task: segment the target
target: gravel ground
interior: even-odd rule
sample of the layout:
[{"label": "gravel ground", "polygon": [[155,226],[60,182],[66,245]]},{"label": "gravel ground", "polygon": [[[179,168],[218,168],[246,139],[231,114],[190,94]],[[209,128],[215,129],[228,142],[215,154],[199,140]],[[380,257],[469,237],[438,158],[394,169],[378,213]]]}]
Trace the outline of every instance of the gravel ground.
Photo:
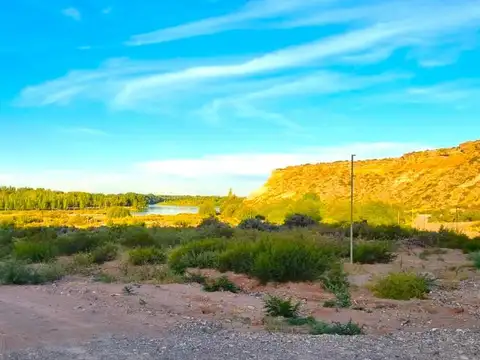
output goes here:
[{"label": "gravel ground", "polygon": [[3,359],[42,360],[91,360],[100,359],[104,360],[175,359],[181,360],[194,359],[200,360],[227,359],[303,359],[346,360],[350,359],[369,360],[404,359],[453,360],[457,359],[466,360],[480,359],[480,332],[460,330],[434,330],[422,333],[400,333],[390,336],[308,336],[281,334],[257,333],[242,332],[222,329],[217,325],[206,323],[191,323],[172,328],[157,338],[137,337],[107,337],[94,340],[80,345],[76,344],[26,350],[6,355]]}]

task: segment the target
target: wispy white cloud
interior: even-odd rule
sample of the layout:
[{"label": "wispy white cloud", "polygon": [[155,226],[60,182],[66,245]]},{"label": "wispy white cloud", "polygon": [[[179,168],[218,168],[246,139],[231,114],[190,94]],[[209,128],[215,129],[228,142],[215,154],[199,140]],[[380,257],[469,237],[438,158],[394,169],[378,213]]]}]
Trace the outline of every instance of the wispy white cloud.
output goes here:
[{"label": "wispy white cloud", "polygon": [[111,7],[105,7],[107,8],[103,8],[102,11],[103,14],[110,14],[112,12],[113,8]]},{"label": "wispy white cloud", "polygon": [[408,143],[381,142],[377,143],[356,143],[337,146],[325,147],[305,148],[283,153],[251,153],[220,155],[209,155],[199,158],[179,159],[152,161],[137,164],[138,169],[154,174],[170,175],[194,178],[220,176],[226,175],[233,176],[262,176],[267,177],[274,169],[309,163],[329,162],[348,159],[351,153],[356,153],[358,160],[365,159],[399,156],[407,152],[425,149],[429,147],[421,144]]},{"label": "wispy white cloud", "polygon": [[80,21],[82,17],[81,18],[81,14],[79,10],[73,7],[72,7],[62,10],[63,15],[64,15],[73,19],[77,21]]},{"label": "wispy white cloud", "polygon": [[300,1],[292,0],[249,0],[245,6],[232,13],[225,15],[201,20],[168,28],[132,36],[126,44],[134,46],[173,41],[194,36],[207,35],[231,30],[248,28],[252,27],[251,21],[255,21],[259,19],[268,19],[275,17],[293,13],[306,11],[315,7],[319,6],[323,3],[329,3],[333,0],[304,0]]},{"label": "wispy white cloud", "polygon": [[[432,9],[435,9],[436,17],[452,13],[450,20],[457,23],[456,15],[465,16],[464,10],[470,13],[471,18],[478,18],[480,3],[476,0],[466,0],[461,2],[452,2],[432,0],[394,0],[386,2],[362,2],[327,0],[305,0],[301,1],[287,0],[251,0],[243,7],[231,13],[221,16],[203,19],[196,21],[133,36],[126,44],[135,46],[172,41],[186,38],[213,34],[238,29],[265,28],[278,28],[289,29],[303,27],[314,27],[336,24],[345,24],[363,26],[382,23],[399,22],[422,24],[428,26],[433,23],[440,25],[444,20],[447,28],[449,21],[431,17]],[[464,26],[472,26],[472,23],[465,23]]]},{"label": "wispy white cloud", "polygon": [[0,183],[6,185],[50,188],[67,191],[76,190],[98,192],[121,192],[134,191],[142,193],[165,193],[167,188],[170,193],[183,194],[226,194],[231,186],[238,195],[247,195],[262,185],[274,169],[300,164],[348,160],[351,153],[356,153],[358,160],[399,156],[407,152],[431,148],[424,144],[388,142],[353,143],[336,146],[323,146],[311,148],[301,148],[287,152],[243,153],[216,154],[185,158],[175,158],[145,161],[132,164],[124,164],[122,171],[90,169],[55,169],[36,171],[34,176],[28,172],[0,173]]},{"label": "wispy white cloud", "polygon": [[[290,129],[301,127],[298,122],[277,109],[264,106],[260,101],[290,97],[328,94],[354,91],[401,80],[401,76],[391,77],[378,76],[362,77],[356,76],[345,66],[342,73],[325,70],[333,65],[357,65],[375,63],[386,59],[397,50],[404,48],[431,46],[446,38],[454,42],[460,32],[473,30],[480,19],[480,0],[469,0],[453,4],[449,2],[435,2],[434,8],[432,0],[424,0],[416,7],[412,7],[413,1],[397,1],[360,6],[359,16],[366,22],[357,23],[341,32],[299,45],[287,47],[264,54],[237,60],[208,59],[201,61],[194,59],[183,61],[174,59],[158,62],[138,62],[121,59],[105,62],[98,69],[72,71],[63,77],[23,89],[16,103],[25,106],[65,105],[74,100],[85,99],[104,102],[113,109],[125,109],[141,111],[169,111],[176,106],[183,111],[200,111],[203,118],[210,116],[210,122],[219,124],[221,111],[226,111],[240,118],[258,118]],[[356,13],[349,10],[352,6],[343,10],[335,8],[339,2],[315,0],[302,1],[286,0],[255,0],[238,12],[228,15],[227,20],[261,17],[280,17],[304,11],[307,7],[313,15],[303,20],[303,24],[283,24],[290,27],[320,24],[325,16],[317,12],[324,7],[336,12],[339,21],[351,21]],[[226,20],[222,17],[207,20],[207,28],[211,28],[211,22],[222,25]],[[423,16],[435,9],[435,17]]]}]

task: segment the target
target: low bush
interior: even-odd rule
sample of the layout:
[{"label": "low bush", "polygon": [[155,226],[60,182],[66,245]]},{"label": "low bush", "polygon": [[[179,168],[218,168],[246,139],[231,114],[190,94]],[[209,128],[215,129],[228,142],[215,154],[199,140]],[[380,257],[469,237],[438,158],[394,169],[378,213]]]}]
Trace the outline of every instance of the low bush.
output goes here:
[{"label": "low bush", "polygon": [[110,274],[104,272],[100,272],[93,277],[93,281],[97,282],[106,283],[113,283],[117,281],[116,277]]},{"label": "low bush", "polygon": [[355,263],[367,264],[384,263],[389,263],[393,261],[397,256],[391,251],[392,246],[388,243],[383,241],[382,242],[378,241],[371,241],[369,242],[363,242],[355,244],[353,254],[353,258]]},{"label": "low bush", "polygon": [[223,276],[213,280],[206,280],[203,286],[203,290],[209,292],[226,291],[234,293],[238,293],[241,289],[238,287],[225,276]]},{"label": "low bush", "polygon": [[325,289],[329,291],[335,295],[336,299],[327,301],[324,303],[324,307],[332,307],[347,308],[351,306],[351,297],[349,289],[349,284],[348,279],[346,274],[343,270],[340,264],[336,264],[325,272],[320,278]]},{"label": "low bush", "polygon": [[429,287],[430,283],[427,278],[414,273],[404,272],[392,273],[382,278],[372,285],[371,289],[377,297],[398,300],[408,300],[413,298],[424,299],[429,292]]},{"label": "low bush", "polygon": [[206,283],[208,279],[207,277],[199,273],[195,273],[189,273],[185,274],[184,279],[185,282],[193,283],[197,283],[202,285],[206,284]]},{"label": "low bush", "polygon": [[476,252],[470,253],[469,258],[473,263],[476,269],[480,270],[480,251],[478,251]]},{"label": "low bush", "polygon": [[350,320],[348,323],[343,324],[338,322],[328,323],[320,321],[316,321],[311,325],[311,329],[310,334],[315,335],[322,335],[326,334],[337,335],[360,335],[363,333],[362,329],[359,325],[355,323]]},{"label": "low bush", "polygon": [[13,247],[13,233],[14,232],[9,229],[1,229],[1,226],[0,229],[0,259],[4,258],[10,255],[12,251]]},{"label": "low bush", "polygon": [[469,241],[465,242],[462,248],[465,253],[479,252],[480,250],[480,237],[475,237],[477,238],[470,239]]},{"label": "low bush", "polygon": [[271,237],[262,240],[252,268],[249,274],[254,276],[264,283],[271,281],[279,282],[298,281],[312,281],[318,279],[332,264],[332,260],[329,253],[326,253],[318,243],[310,239],[293,239],[290,237]]},{"label": "low bush", "polygon": [[43,264],[39,266],[29,265],[20,261],[11,260],[6,262],[0,263],[0,284],[6,285],[10,284],[17,285],[36,285],[55,281],[59,279],[63,276],[63,269],[59,266],[55,264]]},{"label": "low bush", "polygon": [[126,208],[122,207],[112,207],[108,209],[107,208],[106,216],[108,219],[121,218],[130,217],[131,215],[130,211]]},{"label": "low bush", "polygon": [[102,244],[101,243],[100,239],[93,234],[85,231],[79,231],[75,232],[67,233],[57,237],[57,239],[53,242],[58,250],[59,255],[67,255],[67,256],[83,252],[88,252],[92,250],[96,247]]},{"label": "low bush", "polygon": [[200,234],[201,238],[231,238],[234,234],[234,230],[229,224],[222,222],[213,216],[202,220],[202,222],[198,225],[197,229],[199,234]]},{"label": "low bush", "polygon": [[108,261],[112,261],[115,260],[118,254],[118,248],[115,244],[111,243],[107,243],[103,245],[94,249],[91,254],[93,263],[98,264],[102,264]]},{"label": "low bush", "polygon": [[255,259],[259,252],[259,243],[242,241],[243,242],[235,242],[229,245],[226,251],[220,254],[218,259],[219,265],[218,269],[222,272],[228,271],[232,271],[237,273],[250,274],[254,266]]},{"label": "low bush", "polygon": [[311,217],[307,215],[295,213],[287,215],[284,221],[284,225],[290,228],[301,227],[309,227],[317,224],[317,221]]},{"label": "low bush", "polygon": [[80,268],[85,268],[91,266],[93,263],[93,258],[91,253],[78,253],[73,256],[72,262],[72,266],[77,269]]},{"label": "low bush", "polygon": [[298,317],[299,311],[301,305],[300,301],[294,304],[291,299],[285,299],[275,296],[268,296],[264,301],[264,307],[266,314],[270,316],[275,317],[281,316],[285,318],[294,318]]},{"label": "low bush", "polygon": [[151,247],[155,245],[155,240],[151,233],[146,229],[142,227],[132,227],[126,229],[122,231],[121,236],[120,243],[126,247],[134,248],[139,247]]},{"label": "low bush", "polygon": [[177,248],[172,251],[169,258],[169,265],[172,270],[178,273],[183,273],[188,267],[197,268],[217,268],[218,266],[219,253],[226,249],[226,242],[222,239],[206,239],[208,240],[193,241]]},{"label": "low bush", "polygon": [[19,260],[29,261],[34,263],[47,262],[54,259],[56,256],[56,249],[50,242],[38,241],[21,240],[15,242],[13,246],[13,253],[15,258]]},{"label": "low bush", "polygon": [[153,264],[162,264],[166,262],[166,256],[165,252],[157,248],[152,247],[148,248],[139,248],[128,251],[129,262],[133,265],[137,265],[136,266],[140,265]]},{"label": "low bush", "polygon": [[257,215],[257,217],[253,218],[244,219],[239,223],[238,228],[246,230],[270,231],[278,231],[280,227],[267,221],[263,218],[258,217],[261,215]]}]

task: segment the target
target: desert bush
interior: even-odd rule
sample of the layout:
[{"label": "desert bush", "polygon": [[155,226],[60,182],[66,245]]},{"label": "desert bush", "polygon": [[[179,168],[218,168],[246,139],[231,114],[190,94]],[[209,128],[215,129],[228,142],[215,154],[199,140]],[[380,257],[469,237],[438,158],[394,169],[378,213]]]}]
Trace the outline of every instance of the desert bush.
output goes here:
[{"label": "desert bush", "polygon": [[315,323],[312,323],[310,334],[315,335],[322,335],[326,334],[337,335],[360,335],[363,333],[362,329],[359,325],[355,323],[350,320],[348,323],[343,324],[338,322],[334,322],[330,324],[320,321],[315,321]]},{"label": "desert bush", "polygon": [[55,264],[43,264],[39,266],[29,265],[24,262],[15,260],[12,260],[0,263],[0,284],[7,285],[7,284],[22,285],[34,285],[46,283],[58,280],[63,276],[63,269],[59,266]]},{"label": "desert bush", "polygon": [[469,254],[469,258],[473,263],[476,269],[480,270],[480,251],[478,251]]},{"label": "desert bush", "polygon": [[220,277],[216,279],[210,280],[207,279],[203,286],[203,290],[209,292],[226,291],[234,293],[238,293],[241,289],[238,287],[225,276]]},{"label": "desert bush", "polygon": [[35,263],[46,262],[50,261],[56,257],[56,249],[50,242],[38,241],[20,240],[14,242],[13,249],[13,253],[15,258],[19,260],[23,260]]},{"label": "desert bush", "polygon": [[363,242],[355,244],[353,254],[353,258],[355,263],[367,264],[384,263],[389,263],[395,259],[396,255],[391,252],[391,245],[385,242],[375,241],[377,242]]},{"label": "desert bush", "polygon": [[130,217],[131,215],[130,211],[126,208],[122,207],[112,207],[107,209],[106,216],[109,219],[121,218]]},{"label": "desert bush", "polygon": [[93,281],[97,282],[106,283],[113,283],[117,281],[117,278],[114,276],[110,274],[103,272],[99,272],[93,277]]},{"label": "desert bush", "polygon": [[307,215],[295,213],[287,215],[284,221],[284,225],[290,228],[299,227],[307,227],[312,226],[318,223],[318,222],[311,217]]},{"label": "desert bush", "polygon": [[149,248],[139,248],[128,251],[129,261],[132,265],[160,264],[164,264],[166,260],[166,256],[165,252],[157,248],[151,247]]},{"label": "desert bush", "polygon": [[72,266],[75,268],[83,268],[91,266],[93,263],[92,253],[78,253],[73,256],[72,262]]},{"label": "desert bush", "polygon": [[95,236],[93,234],[86,231],[80,231],[76,232],[67,233],[57,237],[57,239],[53,242],[58,250],[59,255],[72,255],[78,253],[84,252],[88,252],[92,250],[97,246],[101,245],[101,241]]},{"label": "desert bush", "polygon": [[188,267],[207,268],[218,268],[218,258],[220,252],[226,249],[226,242],[222,239],[205,239],[207,240],[194,241],[181,246],[172,251],[169,258],[169,264],[172,270],[178,273],[183,273]]},{"label": "desert bush", "polygon": [[194,272],[192,273],[188,273],[184,275],[184,278],[185,282],[197,283],[203,285],[207,283],[208,278],[200,273]]},{"label": "desert bush", "polygon": [[98,264],[102,264],[108,261],[112,261],[115,260],[118,254],[118,248],[115,244],[111,243],[107,243],[103,245],[94,249],[91,254],[93,263]]},{"label": "desert bush", "polygon": [[234,233],[234,229],[230,225],[220,221],[215,217],[210,217],[205,219],[199,224],[197,228],[199,233],[202,238],[218,238],[223,237],[228,238],[232,237]]},{"label": "desert bush", "polygon": [[298,317],[299,311],[301,305],[300,301],[294,304],[291,299],[285,299],[275,296],[268,296],[264,301],[264,307],[266,314],[270,316],[275,317],[281,316],[285,318],[294,318]]},{"label": "desert bush", "polygon": [[349,289],[349,284],[347,274],[343,270],[341,264],[337,263],[325,272],[320,278],[325,289],[329,291],[335,295],[336,299],[331,301],[327,301],[324,303],[324,307],[332,307],[347,308],[351,306],[351,297]]},{"label": "desert bush", "polygon": [[9,229],[1,229],[0,227],[0,259],[4,258],[10,255],[12,251],[13,247],[13,233],[14,232]]},{"label": "desert bush", "polygon": [[279,282],[298,281],[312,281],[317,279],[326,270],[330,267],[332,263],[331,254],[325,252],[314,240],[304,239],[294,239],[287,237],[270,237],[262,240],[252,268],[249,274],[254,276],[264,283],[271,281]]},{"label": "desert bush", "polygon": [[238,228],[243,229],[253,230],[264,231],[277,231],[280,229],[277,225],[270,223],[267,221],[265,221],[264,217],[260,218],[258,217],[261,215],[258,215],[254,218],[244,219],[239,223]]},{"label": "desert bush", "polygon": [[413,298],[424,299],[429,292],[429,279],[414,273],[404,272],[392,273],[382,278],[372,285],[371,289],[375,295],[381,298],[400,300],[408,300]]},{"label": "desert bush", "polygon": [[240,242],[234,242],[228,245],[227,250],[221,253],[218,259],[219,265],[218,269],[223,272],[228,271],[232,271],[238,273],[251,274],[255,261],[255,259],[259,252],[259,243],[253,242],[244,241]]},{"label": "desert bush", "polygon": [[462,250],[466,253],[479,252],[480,250],[480,237],[475,237],[475,238],[468,240],[470,241],[465,242],[462,248]]},{"label": "desert bush", "polygon": [[121,235],[120,243],[126,247],[134,248],[137,247],[151,247],[155,245],[155,240],[148,230],[142,227],[131,227],[124,230]]}]

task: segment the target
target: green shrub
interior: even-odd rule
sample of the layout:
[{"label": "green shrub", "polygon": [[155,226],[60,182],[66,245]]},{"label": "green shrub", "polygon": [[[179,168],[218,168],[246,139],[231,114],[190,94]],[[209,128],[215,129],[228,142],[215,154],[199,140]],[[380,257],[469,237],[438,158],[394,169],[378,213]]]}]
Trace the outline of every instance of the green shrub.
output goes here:
[{"label": "green shrub", "polygon": [[55,264],[43,264],[38,266],[30,265],[20,261],[11,260],[6,262],[0,263],[0,284],[6,285],[10,284],[19,285],[36,285],[55,281],[59,279],[63,276],[63,269],[59,266]]},{"label": "green shrub", "polygon": [[106,283],[113,283],[117,281],[116,277],[110,274],[104,272],[100,272],[94,276],[93,281],[97,282]]},{"label": "green shrub", "polygon": [[103,264],[104,262],[111,261],[115,260],[118,254],[118,249],[116,245],[112,243],[107,243],[93,250],[91,254],[93,263],[98,264]]},{"label": "green shrub", "polygon": [[130,211],[126,208],[122,207],[112,207],[108,209],[106,213],[106,217],[109,219],[120,218],[130,217],[131,215]]},{"label": "green shrub", "polygon": [[307,215],[295,213],[293,214],[288,214],[284,221],[284,225],[290,228],[299,227],[309,227],[314,225],[318,223],[316,220],[311,217]]},{"label": "green shrub", "polygon": [[206,284],[207,280],[208,280],[207,277],[199,273],[195,273],[189,273],[185,274],[184,278],[185,282],[190,282],[197,283],[202,285]]},{"label": "green shrub", "polygon": [[251,218],[245,219],[240,222],[238,226],[238,228],[248,230],[269,231],[277,231],[280,229],[277,225],[270,223],[263,218],[260,218],[261,215],[257,215],[255,218]]},{"label": "green shrub", "polygon": [[376,297],[399,300],[408,300],[413,298],[424,299],[429,292],[429,279],[414,273],[401,272],[399,273],[391,273],[376,282],[371,288]]},{"label": "green shrub", "polygon": [[56,257],[56,249],[50,242],[36,241],[21,240],[15,242],[13,246],[13,253],[16,259],[23,260],[35,263],[44,262],[48,262]]},{"label": "green shrub", "polygon": [[470,253],[469,258],[473,263],[476,268],[480,270],[480,251],[478,251],[476,252]]},{"label": "green shrub", "polygon": [[12,231],[8,229],[1,229],[0,227],[0,259],[1,259],[10,255],[12,251],[13,247],[13,231]]},{"label": "green shrub", "polygon": [[78,253],[73,256],[72,265],[72,266],[77,269],[79,268],[83,268],[91,266],[93,263],[93,258],[91,253]]},{"label": "green shrub", "polygon": [[129,261],[132,265],[160,264],[166,263],[166,256],[165,252],[157,248],[150,247],[152,248],[139,248],[128,251]]},{"label": "green shrub", "polygon": [[121,241],[120,239],[121,244],[127,247],[133,248],[138,247],[151,247],[155,245],[155,239],[148,230],[142,227],[135,227],[129,228],[121,234]]},{"label": "green shrub", "polygon": [[256,256],[258,255],[260,247],[259,243],[251,242],[234,242],[228,246],[226,251],[220,254],[218,259],[219,265],[218,269],[222,272],[228,271],[232,271],[237,273],[250,274],[254,266]]},{"label": "green shrub", "polygon": [[308,317],[295,317],[287,318],[285,319],[288,324],[292,326],[301,326],[308,325],[313,326],[317,321],[314,317],[310,316]]},{"label": "green shrub", "polygon": [[188,267],[207,268],[218,268],[218,261],[219,253],[226,249],[226,242],[222,239],[208,239],[206,240],[194,241],[181,246],[172,251],[169,258],[169,263],[170,267],[174,272],[183,273]]},{"label": "green shrub", "polygon": [[321,335],[325,334],[338,335],[360,335],[363,333],[362,329],[359,325],[355,323],[350,320],[348,323],[344,324],[338,322],[334,322],[330,324],[320,321],[316,321],[311,327],[310,333],[313,335]]},{"label": "green shrub", "polygon": [[272,237],[263,240],[260,244],[259,252],[255,259],[250,275],[253,275],[263,283],[270,281],[280,282],[297,281],[312,281],[317,279],[326,270],[331,266],[332,260],[328,254],[313,240],[305,239],[294,239],[286,237]]},{"label": "green shrub", "polygon": [[203,290],[209,292],[226,291],[234,293],[237,293],[241,290],[225,276],[223,276],[213,280],[206,280],[206,281],[203,286]]},{"label": "green shrub", "polygon": [[275,317],[281,316],[285,318],[294,318],[298,317],[299,311],[301,305],[300,301],[294,304],[291,299],[285,299],[275,296],[268,296],[264,301],[264,307],[266,314],[270,316]]},{"label": "green shrub", "polygon": [[102,244],[98,237],[94,236],[94,234],[83,231],[74,232],[65,234],[60,236],[54,241],[55,245],[58,250],[59,255],[72,255],[78,253],[84,252],[88,252],[92,250],[98,246]]},{"label": "green shrub", "polygon": [[340,264],[336,264],[325,272],[320,278],[325,289],[329,291],[335,295],[336,299],[334,300],[327,301],[324,303],[324,307],[332,307],[347,308],[351,306],[351,295],[350,295],[348,278],[346,274],[343,270]]},{"label": "green shrub", "polygon": [[220,221],[215,217],[208,217],[210,218],[203,219],[201,223],[199,224],[197,228],[201,238],[219,238],[223,237],[228,238],[232,237],[234,233],[234,229],[230,225]]},{"label": "green shrub", "polygon": [[354,248],[353,257],[355,263],[367,264],[384,263],[389,263],[395,259],[396,255],[391,252],[391,245],[385,242],[378,242],[363,242],[355,244]]},{"label": "green shrub", "polygon": [[480,251],[480,237],[478,237],[471,239],[463,244],[463,248],[462,248],[465,253],[469,253],[476,252]]}]

